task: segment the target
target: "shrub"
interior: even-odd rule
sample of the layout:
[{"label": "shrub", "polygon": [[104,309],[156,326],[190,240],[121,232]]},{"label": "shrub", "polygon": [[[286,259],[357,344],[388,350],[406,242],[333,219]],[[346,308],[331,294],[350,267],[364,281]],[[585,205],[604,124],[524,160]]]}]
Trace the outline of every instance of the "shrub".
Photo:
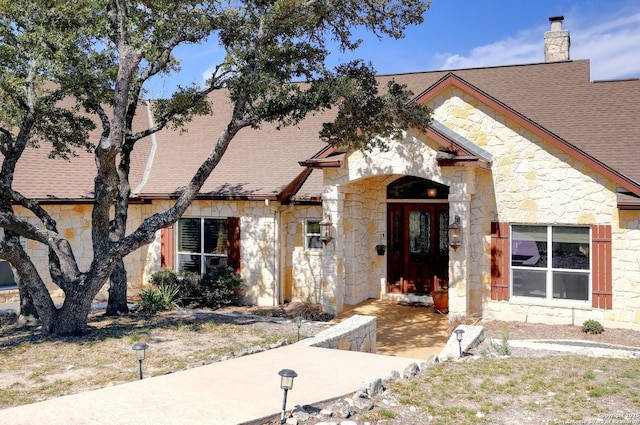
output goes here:
[{"label": "shrub", "polygon": [[491,347],[492,351],[499,355],[503,356],[507,356],[511,355],[511,349],[509,343],[509,335],[507,330],[502,331],[500,343],[493,340],[489,340],[489,346]]},{"label": "shrub", "polygon": [[332,319],[331,315],[327,314],[322,311],[322,305],[313,303],[309,300],[303,302],[297,303],[292,303],[292,307],[290,312],[287,316],[296,317],[300,317],[305,320],[316,321],[326,321]]},{"label": "shrub", "polygon": [[146,288],[142,290],[141,295],[141,300],[139,306],[139,310],[144,313],[154,314],[159,311],[164,310],[163,305],[163,298],[159,290],[155,287]]},{"label": "shrub", "polygon": [[169,269],[162,269],[152,274],[150,279],[150,283],[155,286],[159,287],[163,284],[173,284],[177,285],[179,281],[177,274],[173,271]]},{"label": "shrub", "polygon": [[228,305],[238,305],[243,297],[243,282],[240,276],[230,267],[226,265],[218,265],[210,272],[202,276],[198,290],[198,301],[204,306],[216,309]]},{"label": "shrub", "polygon": [[170,269],[163,269],[156,272],[151,276],[150,283],[158,288],[177,287],[177,292],[174,296],[172,302],[179,302],[184,305],[197,298],[197,290],[200,280],[200,276],[194,273],[189,272],[180,276]]},{"label": "shrub", "polygon": [[179,281],[175,273],[169,270],[162,270],[153,274],[151,278],[152,287],[143,289],[141,293],[141,301],[139,307],[140,310],[145,313],[155,314],[159,311],[171,310],[177,306],[179,287]]},{"label": "shrub", "polygon": [[604,328],[602,324],[601,325],[598,321],[591,319],[589,319],[584,322],[582,326],[582,331],[586,333],[595,334],[599,334],[603,332],[604,332]]}]

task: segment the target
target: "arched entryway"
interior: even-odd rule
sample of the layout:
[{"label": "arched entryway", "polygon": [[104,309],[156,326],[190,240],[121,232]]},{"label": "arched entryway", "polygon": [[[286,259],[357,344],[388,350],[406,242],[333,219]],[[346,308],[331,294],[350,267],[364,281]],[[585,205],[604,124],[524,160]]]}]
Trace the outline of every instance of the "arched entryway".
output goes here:
[{"label": "arched entryway", "polygon": [[449,247],[448,242],[449,208],[448,201],[449,187],[429,180],[407,176],[393,182],[387,186],[387,229],[388,233],[387,266],[387,285],[386,292],[403,294],[412,293],[429,293],[448,283]]}]

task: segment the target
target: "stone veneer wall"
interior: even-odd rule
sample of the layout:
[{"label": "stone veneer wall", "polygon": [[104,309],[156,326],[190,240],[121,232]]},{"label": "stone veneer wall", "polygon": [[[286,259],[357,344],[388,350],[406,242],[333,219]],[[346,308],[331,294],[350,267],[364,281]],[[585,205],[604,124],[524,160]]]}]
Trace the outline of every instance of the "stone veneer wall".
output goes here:
[{"label": "stone veneer wall", "polygon": [[[248,289],[246,297],[246,302],[259,305],[269,306],[278,304],[279,289],[277,284],[279,280],[277,272],[281,259],[277,247],[280,241],[280,208],[279,204],[269,204],[259,201],[194,201],[182,217],[208,217],[213,218],[240,217],[241,274]],[[159,235],[152,244],[153,250],[147,255],[144,280],[145,284],[152,274],[159,269]],[[170,203],[166,201],[154,202],[151,213],[163,211],[169,207]]]},{"label": "stone veneer wall", "polygon": [[322,220],[322,206],[292,206],[284,211],[282,218],[282,227],[284,248],[282,252],[282,256],[284,287],[284,299],[306,302],[310,301],[314,303],[321,303],[322,277],[322,263],[324,256],[324,250],[305,250],[305,219],[311,219]]},{"label": "stone veneer wall", "polygon": [[[469,299],[473,311],[481,304],[484,315],[492,318],[580,324],[589,317],[616,326],[632,326],[640,323],[640,238],[638,212],[620,211],[616,208],[616,185],[597,172],[503,116],[456,88],[446,90],[433,100],[434,118],[493,155],[494,160],[491,172],[476,170],[476,191],[471,200],[470,225],[473,235],[469,264]],[[574,303],[513,298],[507,302],[497,302],[489,300],[490,244],[490,221],[531,224],[583,225],[611,224],[613,233],[613,310],[592,310],[590,303]]]},{"label": "stone veneer wall", "polygon": [[[253,201],[240,202],[217,201],[195,201],[185,213],[184,217],[241,217],[241,272],[249,289],[247,298],[249,302],[261,305],[273,305],[278,303],[277,272],[281,259],[277,247],[280,236],[279,205],[268,205],[263,202]],[[46,205],[47,211],[56,219],[58,227],[69,240],[81,270],[89,266],[92,259],[91,230],[91,205]],[[160,232],[158,232],[155,241],[125,257],[129,287],[135,290],[148,283],[149,279],[154,272],[160,269]],[[34,241],[27,241],[26,249],[54,296],[62,296],[63,292],[50,282],[48,271],[48,256],[46,246]],[[132,231],[144,218],[152,214],[166,210],[172,203],[165,201],[157,201],[149,205],[134,204],[130,206],[128,231]],[[0,301],[18,301],[18,291],[0,291]],[[20,215],[35,223],[37,219],[27,211],[19,211]],[[97,298],[107,298],[106,284]]]},{"label": "stone veneer wall", "polygon": [[296,343],[307,346],[372,353],[376,353],[376,330],[377,320],[375,316],[355,315],[309,338],[302,340]]},{"label": "stone veneer wall", "polygon": [[[58,228],[69,242],[81,270],[89,266],[92,260],[91,223],[92,204],[61,204],[59,205],[47,205],[43,206],[52,217],[56,220]],[[49,276],[48,265],[48,250],[46,246],[36,241],[30,240],[25,243],[25,248],[48,288],[54,297],[63,296],[63,292],[53,284]],[[147,252],[147,247],[143,247],[125,258],[125,264],[130,282],[135,283],[140,282]],[[134,204],[130,209],[130,223],[138,223],[142,220],[143,206]],[[0,302],[18,302],[19,298],[17,290],[0,291]],[[35,225],[40,225],[40,221],[29,211],[17,206],[17,214]],[[107,295],[105,287],[97,297],[106,299]],[[132,230],[132,224],[127,229]]]}]

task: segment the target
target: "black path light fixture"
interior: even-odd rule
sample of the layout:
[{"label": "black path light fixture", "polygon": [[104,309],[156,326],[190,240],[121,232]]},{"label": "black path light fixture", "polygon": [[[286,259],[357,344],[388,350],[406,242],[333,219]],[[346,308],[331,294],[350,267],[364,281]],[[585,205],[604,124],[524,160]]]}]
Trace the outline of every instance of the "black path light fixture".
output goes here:
[{"label": "black path light fixture", "polygon": [[139,379],[142,380],[143,376],[142,363],[145,358],[145,351],[148,347],[147,343],[142,342],[138,342],[131,347],[135,351],[136,357],[139,362]]},{"label": "black path light fixture", "polygon": [[462,244],[462,227],[460,222],[460,218],[457,214],[454,219],[454,222],[450,224],[448,231],[449,231],[449,245],[456,251]]},{"label": "black path light fixture", "polygon": [[293,388],[293,384],[294,378],[298,376],[296,372],[290,369],[282,369],[279,373],[281,380],[280,386],[284,391],[282,408],[281,415],[281,424],[285,424],[285,418],[286,404],[288,391]]},{"label": "black path light fixture", "polygon": [[319,222],[320,230],[320,239],[323,243],[325,245],[333,239],[331,235],[331,229],[332,225],[330,213],[326,213],[324,219]]},{"label": "black path light fixture", "polygon": [[455,332],[457,340],[459,344],[459,357],[462,357],[462,352],[461,343],[463,338],[464,330],[458,328],[453,332]]}]

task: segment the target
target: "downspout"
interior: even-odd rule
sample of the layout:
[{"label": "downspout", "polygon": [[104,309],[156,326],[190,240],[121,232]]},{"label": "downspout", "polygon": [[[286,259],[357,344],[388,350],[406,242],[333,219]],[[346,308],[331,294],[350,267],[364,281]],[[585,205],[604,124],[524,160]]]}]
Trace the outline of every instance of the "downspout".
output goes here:
[{"label": "downspout", "polygon": [[280,224],[281,219],[280,215],[279,208],[274,208],[274,236],[273,234],[275,247],[273,255],[274,271],[274,285],[273,292],[274,296],[273,305],[276,306],[280,304],[282,296],[282,293],[280,276],[279,259],[281,250],[280,245]]}]

